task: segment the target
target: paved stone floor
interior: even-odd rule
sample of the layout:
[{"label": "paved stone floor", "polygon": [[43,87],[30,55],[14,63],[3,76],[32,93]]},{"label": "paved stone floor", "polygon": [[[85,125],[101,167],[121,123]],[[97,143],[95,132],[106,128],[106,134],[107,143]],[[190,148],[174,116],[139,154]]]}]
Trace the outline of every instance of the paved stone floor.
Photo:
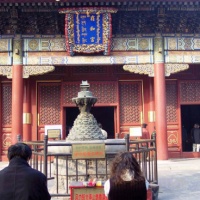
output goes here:
[{"label": "paved stone floor", "polygon": [[[159,190],[158,200],[196,200],[200,199],[200,159],[171,159],[173,160],[162,161],[158,161],[158,177],[159,185],[160,189]],[[6,166],[9,164],[6,162],[0,162],[0,170]],[[54,199],[56,198],[51,198]]]},{"label": "paved stone floor", "polygon": [[174,160],[162,161],[158,161],[158,178],[160,190],[159,191],[159,200],[195,200],[200,199],[200,159],[172,159]]}]

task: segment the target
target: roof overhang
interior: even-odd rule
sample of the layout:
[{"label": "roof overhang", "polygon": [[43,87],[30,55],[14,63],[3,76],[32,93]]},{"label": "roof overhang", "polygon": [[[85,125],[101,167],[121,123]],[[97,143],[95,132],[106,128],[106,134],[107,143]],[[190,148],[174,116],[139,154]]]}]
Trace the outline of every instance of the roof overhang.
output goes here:
[{"label": "roof overhang", "polygon": [[183,2],[186,4],[194,4],[192,3],[198,4],[200,3],[199,0],[142,0],[144,1],[138,0],[0,0],[0,4],[1,3],[7,4],[12,3],[18,4],[23,3],[32,3],[30,4],[38,3],[42,4],[55,3],[92,3],[90,4],[96,3],[100,3],[98,4],[105,3],[120,3],[124,4],[125,3],[129,4],[130,3],[134,3],[139,4],[137,3],[146,4],[152,3],[159,4],[164,4],[168,3],[170,4],[183,3]]}]

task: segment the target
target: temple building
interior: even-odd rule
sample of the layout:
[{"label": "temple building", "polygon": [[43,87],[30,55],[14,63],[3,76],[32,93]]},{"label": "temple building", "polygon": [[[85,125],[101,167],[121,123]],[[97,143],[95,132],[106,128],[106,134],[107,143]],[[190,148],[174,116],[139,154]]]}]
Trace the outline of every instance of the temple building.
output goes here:
[{"label": "temple building", "polygon": [[171,158],[200,157],[200,152],[193,152],[191,130],[195,123],[200,123],[200,21],[200,2],[196,0],[90,0],[0,0],[0,119],[0,160],[6,160],[6,151],[9,145],[17,141],[17,136],[21,135],[23,141],[42,140],[45,133],[45,125],[62,125],[62,138],[65,139],[79,111],[71,99],[77,96],[81,82],[87,80],[90,85],[90,90],[93,94],[98,99],[91,112],[102,125],[109,138],[124,138],[130,131],[131,127],[141,127],[141,123],[146,123],[150,134],[156,130],[158,160],[164,160]]}]

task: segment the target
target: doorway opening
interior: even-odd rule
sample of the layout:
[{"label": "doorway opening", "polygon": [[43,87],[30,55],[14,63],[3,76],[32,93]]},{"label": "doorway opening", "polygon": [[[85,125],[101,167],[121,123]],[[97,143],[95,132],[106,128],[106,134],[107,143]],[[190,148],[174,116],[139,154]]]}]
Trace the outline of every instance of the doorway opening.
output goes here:
[{"label": "doorway opening", "polygon": [[[114,113],[115,107],[113,106],[105,106],[97,107],[97,106],[91,108],[91,114],[93,114],[98,123],[101,123],[103,128],[107,133],[108,135],[108,139],[116,137],[115,136],[115,125],[114,118],[115,120]],[[66,107],[66,136],[68,135],[69,131],[69,130],[73,125],[74,121],[80,113],[78,107]]]},{"label": "doorway opening", "polygon": [[182,148],[184,152],[190,152],[192,151],[192,147],[193,143],[191,131],[194,126],[195,123],[200,124],[200,105],[181,105],[181,115],[182,133]]}]

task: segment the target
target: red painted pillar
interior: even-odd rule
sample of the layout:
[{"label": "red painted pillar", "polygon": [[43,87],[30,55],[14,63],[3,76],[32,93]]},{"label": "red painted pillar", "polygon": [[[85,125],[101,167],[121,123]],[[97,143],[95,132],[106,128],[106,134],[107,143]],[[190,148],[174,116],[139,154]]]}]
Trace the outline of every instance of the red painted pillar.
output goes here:
[{"label": "red painted pillar", "polygon": [[12,134],[11,139],[12,137],[12,144],[16,143],[17,141],[17,135],[21,135],[22,137],[22,133],[23,127],[22,129],[23,119],[23,74],[22,55],[22,41],[17,39],[13,41],[13,58],[12,77]]},{"label": "red painted pillar", "polygon": [[24,80],[24,96],[23,101],[24,99],[23,104],[23,140],[26,141],[30,141],[31,139],[31,110],[30,101],[31,103],[30,96],[30,88],[29,79],[25,79],[27,80]]},{"label": "red painted pillar", "polygon": [[156,131],[157,145],[157,156],[158,160],[167,160],[168,158],[168,153],[167,134],[167,130],[166,109],[166,95],[165,74],[165,66],[164,62],[163,45],[163,40],[160,36],[160,38],[155,38],[154,43],[154,57],[155,61],[154,68],[154,86],[155,106]]}]

